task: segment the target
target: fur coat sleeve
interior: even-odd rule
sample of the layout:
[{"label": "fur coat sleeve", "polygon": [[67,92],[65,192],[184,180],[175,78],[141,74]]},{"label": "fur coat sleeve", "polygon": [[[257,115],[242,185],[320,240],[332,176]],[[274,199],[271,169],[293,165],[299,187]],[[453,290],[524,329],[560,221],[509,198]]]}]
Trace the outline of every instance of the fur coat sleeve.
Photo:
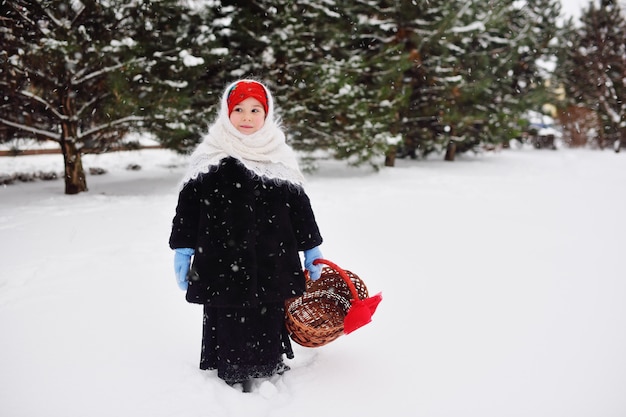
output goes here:
[{"label": "fur coat sleeve", "polygon": [[226,158],[214,169],[185,184],[180,193],[169,242],[171,248],[189,247],[195,249],[192,269],[195,273],[187,291],[187,301],[194,303],[205,304],[216,307],[239,307],[256,306],[260,302],[281,302],[304,292],[305,282],[299,252],[320,245],[322,240],[308,197],[301,187],[282,181],[271,180],[255,175],[233,158]]}]

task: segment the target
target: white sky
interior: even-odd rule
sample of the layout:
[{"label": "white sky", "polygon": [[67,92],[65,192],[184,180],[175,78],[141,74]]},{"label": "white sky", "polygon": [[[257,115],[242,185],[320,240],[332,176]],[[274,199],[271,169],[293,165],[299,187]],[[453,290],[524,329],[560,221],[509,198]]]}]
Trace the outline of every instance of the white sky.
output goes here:
[{"label": "white sky", "polygon": [[561,0],[562,8],[562,13],[567,16],[577,17],[580,16],[582,9],[586,8],[591,0]]},{"label": "white sky", "polygon": [[[586,9],[591,1],[593,1],[597,4],[599,4],[599,0],[561,0],[562,8],[562,13],[568,17],[571,16],[576,18],[579,17],[583,9]],[[618,2],[622,8],[622,10],[626,12],[626,0],[622,0]]]}]

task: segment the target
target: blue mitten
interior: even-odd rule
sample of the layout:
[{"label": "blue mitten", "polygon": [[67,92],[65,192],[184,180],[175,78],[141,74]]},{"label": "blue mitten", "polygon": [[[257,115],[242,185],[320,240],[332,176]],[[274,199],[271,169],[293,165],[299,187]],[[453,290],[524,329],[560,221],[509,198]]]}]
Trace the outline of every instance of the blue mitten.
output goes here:
[{"label": "blue mitten", "polygon": [[315,281],[320,278],[323,266],[322,264],[313,265],[313,261],[323,257],[319,247],[316,247],[311,249],[304,251],[304,261],[305,269],[309,272],[309,276],[312,281]]},{"label": "blue mitten", "polygon": [[182,290],[187,290],[188,286],[187,277],[190,267],[191,263],[191,258],[194,253],[194,249],[188,248],[175,248],[174,267],[178,286]]}]

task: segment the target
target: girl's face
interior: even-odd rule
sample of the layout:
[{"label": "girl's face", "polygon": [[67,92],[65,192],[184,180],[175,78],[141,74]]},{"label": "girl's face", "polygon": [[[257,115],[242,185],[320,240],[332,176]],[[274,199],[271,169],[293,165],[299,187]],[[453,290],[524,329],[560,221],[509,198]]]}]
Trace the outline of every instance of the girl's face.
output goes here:
[{"label": "girl's face", "polygon": [[241,133],[247,135],[253,134],[263,127],[266,115],[263,105],[256,98],[249,97],[235,106],[229,117],[231,124]]}]

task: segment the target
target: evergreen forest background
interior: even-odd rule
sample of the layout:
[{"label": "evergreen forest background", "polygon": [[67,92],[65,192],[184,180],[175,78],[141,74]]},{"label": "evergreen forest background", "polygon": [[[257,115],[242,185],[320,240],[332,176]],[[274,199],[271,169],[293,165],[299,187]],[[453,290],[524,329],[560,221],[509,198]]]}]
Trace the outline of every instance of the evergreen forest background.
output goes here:
[{"label": "evergreen forest background", "polygon": [[420,159],[432,154],[451,160],[459,153],[509,146],[510,140],[530,140],[538,134],[529,121],[529,111],[556,119],[564,145],[619,149],[626,145],[626,23],[624,10],[613,0],[590,1],[578,21],[563,18],[559,0],[453,0],[442,2],[423,0],[232,1],[228,0],[180,1],[0,0],[0,143],[26,139],[57,142],[64,158],[65,193],[74,194],[88,190],[80,156],[117,149],[130,133],[151,134],[162,146],[186,153],[194,147],[214,117],[224,86],[237,78],[254,78],[266,82],[272,90],[291,145],[303,155],[306,168],[314,168],[316,158],[334,157],[355,165],[392,166],[396,157]]}]

